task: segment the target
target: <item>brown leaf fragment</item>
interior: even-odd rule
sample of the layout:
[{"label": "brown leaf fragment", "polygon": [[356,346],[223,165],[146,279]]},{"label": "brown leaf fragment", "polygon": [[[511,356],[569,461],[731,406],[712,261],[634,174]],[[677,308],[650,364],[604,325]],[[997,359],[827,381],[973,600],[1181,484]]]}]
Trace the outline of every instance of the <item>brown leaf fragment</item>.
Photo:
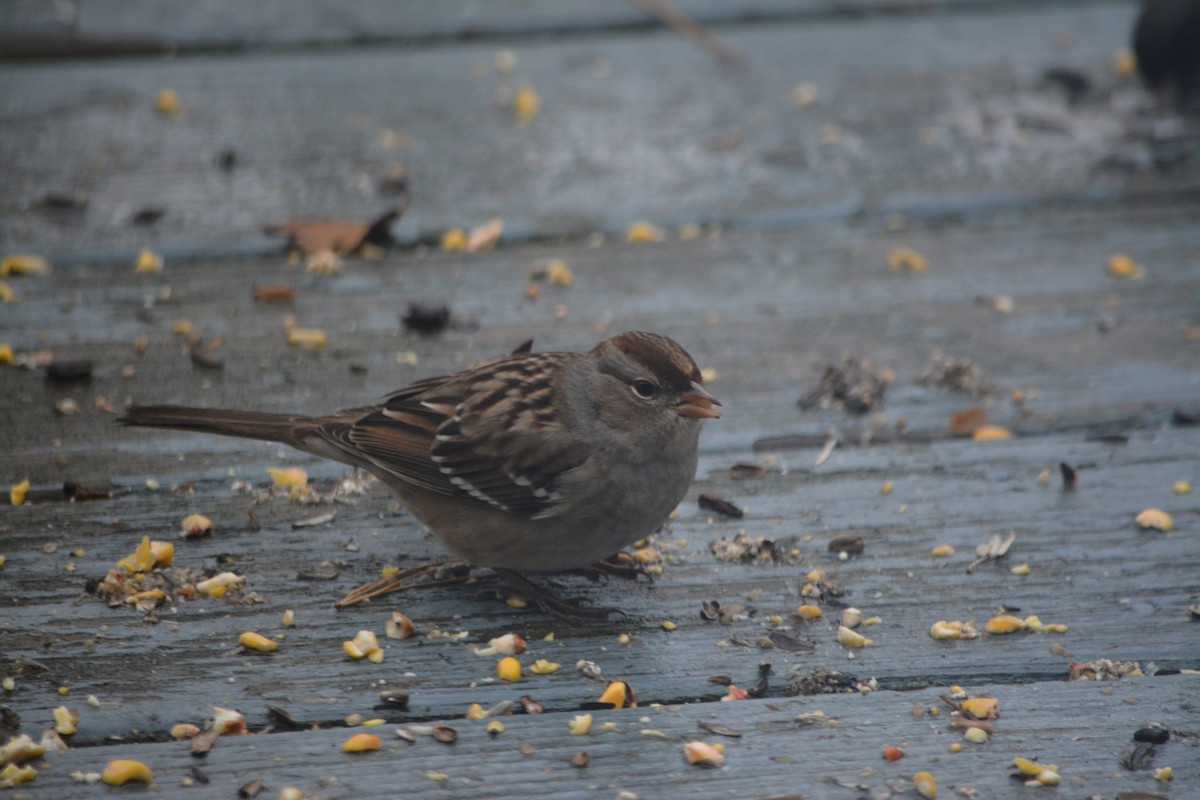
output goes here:
[{"label": "brown leaf fragment", "polygon": [[702,602],[701,609],[701,618],[707,621],[713,621],[720,618],[720,614],[721,604],[715,600],[707,600]]},{"label": "brown leaf fragment", "polygon": [[771,631],[768,635],[769,640],[774,647],[787,652],[810,652],[815,650],[815,643],[811,641],[792,636],[781,631]]},{"label": "brown leaf fragment", "polygon": [[544,705],[528,695],[523,695],[518,699],[526,714],[540,714],[544,712]]},{"label": "brown leaf fragment", "polygon": [[703,720],[697,722],[698,727],[715,735],[725,736],[733,738],[737,738],[742,736],[742,732],[716,722]]},{"label": "brown leaf fragment", "polygon": [[983,408],[973,407],[951,415],[950,420],[950,428],[952,433],[957,436],[970,436],[987,422],[988,414]]},{"label": "brown leaf fragment", "polygon": [[728,686],[732,685],[733,680],[732,676],[723,674],[708,676],[708,682],[711,683],[724,686]]},{"label": "brown leaf fragment", "polygon": [[431,734],[436,741],[447,744],[452,744],[458,740],[458,731],[454,728],[447,726],[432,726]]},{"label": "brown leaf fragment", "polygon": [[733,518],[743,518],[744,512],[731,502],[715,496],[707,494],[701,494],[698,499],[699,508],[703,509],[713,511],[719,514]]},{"label": "brown leaf fragment", "polygon": [[253,287],[253,298],[255,302],[266,304],[279,304],[290,303],[294,301],[296,292],[294,287],[288,285],[274,284]]},{"label": "brown leaf fragment", "polygon": [[859,534],[842,534],[832,538],[828,544],[828,551],[836,553],[840,553],[844,552],[853,555],[857,555],[865,552],[865,537]]},{"label": "brown leaf fragment", "polygon": [[391,226],[404,212],[407,206],[407,198],[397,206],[389,210],[371,223],[364,223],[346,220],[295,220],[268,226],[264,229],[267,234],[285,234],[289,240],[289,247],[307,255],[328,250],[340,255],[347,255],[356,253],[368,244],[385,247],[392,243]]}]

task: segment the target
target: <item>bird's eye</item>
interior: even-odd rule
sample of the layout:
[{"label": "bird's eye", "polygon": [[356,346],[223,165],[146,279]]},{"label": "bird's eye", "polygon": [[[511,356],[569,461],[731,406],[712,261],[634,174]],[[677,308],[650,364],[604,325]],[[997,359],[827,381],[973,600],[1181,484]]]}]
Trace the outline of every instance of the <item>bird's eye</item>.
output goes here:
[{"label": "bird's eye", "polygon": [[657,387],[652,381],[645,379],[637,379],[632,384],[632,388],[634,392],[639,398],[646,399],[652,398],[657,393]]}]

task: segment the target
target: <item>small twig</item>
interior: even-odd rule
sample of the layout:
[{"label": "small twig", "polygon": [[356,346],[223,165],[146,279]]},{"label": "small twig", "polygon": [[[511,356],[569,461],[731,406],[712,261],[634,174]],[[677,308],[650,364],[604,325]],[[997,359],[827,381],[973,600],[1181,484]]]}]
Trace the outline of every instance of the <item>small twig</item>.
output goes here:
[{"label": "small twig", "polygon": [[444,568],[463,566],[466,562],[450,560],[438,562],[402,570],[394,574],[355,588],[334,604],[335,608],[339,609],[358,604],[394,592],[416,587],[427,588],[465,583],[471,576],[466,575],[434,580],[418,580],[423,576],[431,576]]},{"label": "small twig", "polygon": [[738,51],[687,14],[667,0],[630,0],[631,4],[661,21],[705,50],[722,62],[739,69],[745,68],[747,64],[746,58]]}]

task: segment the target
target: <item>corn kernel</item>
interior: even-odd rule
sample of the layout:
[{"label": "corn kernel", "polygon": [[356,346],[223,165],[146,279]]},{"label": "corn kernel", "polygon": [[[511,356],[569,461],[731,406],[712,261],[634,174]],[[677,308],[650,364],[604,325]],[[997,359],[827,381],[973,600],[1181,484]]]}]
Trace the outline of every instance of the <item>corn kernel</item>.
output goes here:
[{"label": "corn kernel", "polygon": [[1159,782],[1166,782],[1172,780],[1173,776],[1173,768],[1168,766],[1155,769],[1152,774],[1152,777]]},{"label": "corn kernel", "polygon": [[977,744],[982,744],[987,742],[989,738],[987,731],[981,728],[975,727],[970,727],[964,733],[964,738],[968,741]]},{"label": "corn kernel", "polygon": [[1038,763],[1022,757],[1015,757],[1013,760],[1014,765],[1022,775],[1033,777],[1044,770],[1045,766]]},{"label": "corn kernel", "polygon": [[661,624],[662,629],[666,631],[672,631],[676,630],[677,626],[675,623],[669,620],[664,620]]},{"label": "corn kernel", "polygon": [[993,425],[983,425],[974,431],[972,435],[972,440],[977,441],[998,441],[1009,440],[1013,438],[1012,432],[1004,427]]},{"label": "corn kernel", "polygon": [[122,759],[114,759],[108,763],[101,774],[101,780],[107,785],[122,785],[128,782],[133,781],[149,784],[153,782],[153,773],[147,765],[138,761]]},{"label": "corn kernel", "polygon": [[914,774],[912,779],[914,786],[919,794],[927,800],[931,800],[937,796],[937,788],[936,781],[933,775],[925,770]]},{"label": "corn kernel", "polygon": [[195,589],[204,594],[214,597],[220,597],[224,595],[230,587],[244,582],[244,578],[231,572],[223,572],[196,584]]},{"label": "corn kernel", "polygon": [[369,733],[358,733],[345,740],[342,746],[342,751],[348,753],[360,753],[374,751],[381,749],[382,744],[381,739],[378,735]]},{"label": "corn kernel", "polygon": [[960,622],[949,622],[944,620],[940,620],[931,626],[930,631],[930,636],[937,640],[952,640],[961,638],[961,630],[962,626]]},{"label": "corn kernel", "polygon": [[851,647],[859,648],[873,644],[873,640],[870,639],[843,625],[838,627],[837,634],[837,641],[841,644]]},{"label": "corn kernel", "polygon": [[618,636],[618,644],[623,645],[629,645],[631,639],[628,633],[623,633]]},{"label": "corn kernel", "polygon": [[170,734],[174,739],[179,740],[189,739],[195,736],[201,732],[199,727],[190,723],[178,723],[170,728]]},{"label": "corn kernel", "polygon": [[954,753],[958,753],[962,751],[963,748],[960,742],[954,742],[949,745],[949,752]]},{"label": "corn kernel", "polygon": [[385,635],[387,638],[403,640],[412,637],[415,633],[415,626],[411,619],[400,612],[392,612],[392,614],[385,624]]},{"label": "corn kernel", "polygon": [[10,788],[35,779],[38,773],[34,767],[26,765],[21,767],[14,763],[8,763],[0,772],[0,788]]},{"label": "corn kernel", "polygon": [[666,234],[664,230],[646,221],[636,221],[628,226],[625,236],[627,243],[642,243],[661,242],[665,240]]},{"label": "corn kernel", "polygon": [[512,102],[512,111],[519,127],[523,127],[529,124],[540,112],[540,98],[532,85],[526,84],[520,87],[514,96]]},{"label": "corn kernel", "polygon": [[486,711],[480,703],[474,703],[469,706],[464,718],[471,719],[484,719],[487,715]]},{"label": "corn kernel", "polygon": [[821,616],[823,612],[819,607],[811,604],[805,604],[798,607],[794,613],[799,617],[806,620],[810,620]]},{"label": "corn kernel", "polygon": [[494,736],[498,735],[503,732],[504,732],[505,728],[504,724],[499,720],[492,720],[485,726],[485,730],[489,735]]},{"label": "corn kernel", "polygon": [[281,489],[302,489],[306,486],[308,477],[304,469],[297,467],[284,468],[266,467],[272,479],[274,486]]},{"label": "corn kernel", "polygon": [[467,233],[461,228],[454,228],[446,231],[442,234],[440,241],[440,246],[441,250],[447,252],[457,250],[466,250],[468,239]]},{"label": "corn kernel", "polygon": [[324,330],[313,328],[290,327],[286,331],[286,340],[289,345],[310,349],[322,348],[327,342],[327,336]]},{"label": "corn kernel", "polygon": [[29,479],[25,479],[20,482],[12,486],[10,490],[10,503],[14,506],[19,506],[23,504],[28,491],[31,485]]},{"label": "corn kernel", "polygon": [[714,746],[700,741],[692,741],[684,744],[684,754],[688,764],[695,765],[718,766],[724,762],[723,752]]},{"label": "corn kernel", "polygon": [[960,711],[966,715],[978,720],[991,719],[999,717],[998,700],[994,698],[969,698],[961,702],[959,706]]},{"label": "corn kernel", "polygon": [[561,663],[549,661],[545,659],[539,659],[530,666],[530,672],[540,675],[545,674],[551,674],[557,671],[561,668]]},{"label": "corn kernel", "polygon": [[295,627],[295,614],[293,609],[286,609],[282,616],[281,622],[284,627]]},{"label": "corn kernel", "polygon": [[521,674],[521,667],[520,662],[515,658],[510,656],[502,659],[497,663],[497,675],[501,680],[510,681],[516,681],[520,680]]},{"label": "corn kernel", "polygon": [[1135,519],[1136,524],[1141,528],[1154,529],[1165,532],[1173,530],[1173,521],[1170,515],[1164,511],[1156,508],[1148,508],[1139,513]]},{"label": "corn kernel", "polygon": [[238,639],[239,643],[243,648],[260,652],[272,652],[278,649],[278,643],[275,641],[255,632],[248,631],[241,634]]},{"label": "corn kernel", "polygon": [[999,615],[988,620],[985,626],[985,631],[990,634],[995,635],[1004,635],[1019,631],[1025,630],[1026,626],[1024,621],[1017,617],[1010,615]]},{"label": "corn kernel", "polygon": [[1192,490],[1192,485],[1187,481],[1182,480],[1172,483],[1172,491],[1176,494],[1189,494]]},{"label": "corn kernel", "polygon": [[570,721],[568,727],[570,734],[575,735],[586,735],[590,730],[593,720],[592,714],[575,715]]}]

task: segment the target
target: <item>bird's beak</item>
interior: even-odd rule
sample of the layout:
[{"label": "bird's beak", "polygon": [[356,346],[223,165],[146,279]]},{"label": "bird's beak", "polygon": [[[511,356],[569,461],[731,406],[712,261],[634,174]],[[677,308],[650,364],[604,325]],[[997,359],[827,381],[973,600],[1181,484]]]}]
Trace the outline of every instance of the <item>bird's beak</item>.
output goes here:
[{"label": "bird's beak", "polygon": [[720,412],[716,409],[722,404],[714,397],[698,382],[693,381],[689,390],[682,395],[675,409],[681,416],[700,419],[713,418],[720,418]]}]

